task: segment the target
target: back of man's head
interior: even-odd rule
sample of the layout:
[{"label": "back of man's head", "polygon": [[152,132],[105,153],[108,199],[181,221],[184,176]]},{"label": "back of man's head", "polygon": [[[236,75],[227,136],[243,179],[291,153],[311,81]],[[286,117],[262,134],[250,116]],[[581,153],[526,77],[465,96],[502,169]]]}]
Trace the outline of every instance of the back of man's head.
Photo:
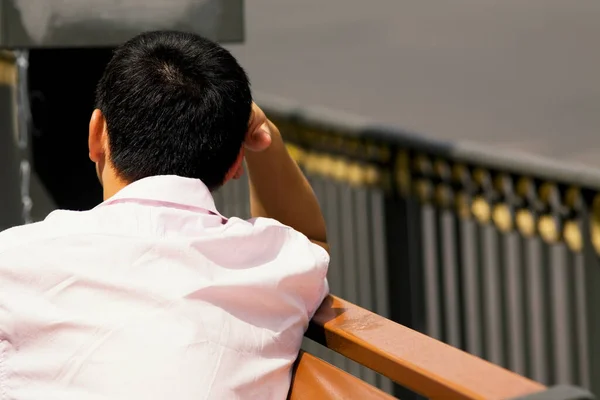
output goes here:
[{"label": "back of man's head", "polygon": [[162,31],[144,33],[132,39],[117,49],[97,87],[96,108],[100,109],[106,120],[111,161],[119,177],[128,182],[156,175],[176,175],[202,180],[211,190],[219,187],[239,155],[248,125],[252,101],[248,78],[244,71],[229,52],[215,43],[194,34]]}]

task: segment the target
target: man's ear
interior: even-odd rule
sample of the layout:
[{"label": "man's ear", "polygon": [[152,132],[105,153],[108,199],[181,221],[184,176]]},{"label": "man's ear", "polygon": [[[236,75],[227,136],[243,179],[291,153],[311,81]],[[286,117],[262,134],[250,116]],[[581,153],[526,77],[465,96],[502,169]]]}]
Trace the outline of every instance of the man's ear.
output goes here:
[{"label": "man's ear", "polygon": [[232,179],[239,179],[243,175],[244,169],[243,163],[244,157],[244,148],[242,147],[234,163],[226,175],[223,184],[227,182]]},{"label": "man's ear", "polygon": [[105,118],[100,109],[95,109],[90,120],[89,129],[88,145],[89,149],[89,157],[92,162],[99,163],[105,159],[107,148],[107,131]]}]

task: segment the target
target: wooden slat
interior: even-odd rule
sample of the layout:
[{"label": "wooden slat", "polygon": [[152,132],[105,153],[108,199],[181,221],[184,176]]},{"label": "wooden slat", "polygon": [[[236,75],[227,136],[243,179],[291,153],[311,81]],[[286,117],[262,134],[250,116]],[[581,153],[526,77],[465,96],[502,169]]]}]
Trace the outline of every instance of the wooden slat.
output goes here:
[{"label": "wooden slat", "polygon": [[405,387],[432,399],[506,399],[538,392],[545,390],[544,386],[460,350],[393,322],[334,296],[329,296],[324,302],[313,319],[306,336],[333,350],[378,372]]},{"label": "wooden slat", "polygon": [[294,373],[288,399],[291,400],[318,400],[334,399],[357,400],[373,399],[374,400],[392,400],[396,398],[374,387],[354,376],[308,353],[300,352],[299,357],[295,364]]}]

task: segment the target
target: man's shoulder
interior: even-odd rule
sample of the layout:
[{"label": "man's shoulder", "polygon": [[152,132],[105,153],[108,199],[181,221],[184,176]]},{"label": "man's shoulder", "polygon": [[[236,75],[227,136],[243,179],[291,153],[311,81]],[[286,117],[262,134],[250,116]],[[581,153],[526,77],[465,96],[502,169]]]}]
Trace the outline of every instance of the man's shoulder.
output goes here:
[{"label": "man's shoulder", "polygon": [[289,226],[283,224],[277,220],[269,218],[259,217],[246,220],[253,225],[255,232],[274,231],[276,235],[282,239],[281,241],[275,240],[284,248],[289,249],[291,253],[299,255],[303,252],[313,257],[316,261],[317,265],[326,267],[329,263],[330,259],[328,252],[320,246],[312,242],[302,233]]},{"label": "man's shoulder", "polygon": [[43,229],[44,221],[9,228],[0,232],[0,253],[35,239]]},{"label": "man's shoulder", "polygon": [[30,224],[17,226],[1,231],[0,232],[0,254],[6,251],[22,246],[34,243],[41,240],[54,238],[71,234],[76,224],[68,223],[80,218],[85,218],[86,212],[77,212],[61,210],[56,210],[48,215],[44,220]]}]

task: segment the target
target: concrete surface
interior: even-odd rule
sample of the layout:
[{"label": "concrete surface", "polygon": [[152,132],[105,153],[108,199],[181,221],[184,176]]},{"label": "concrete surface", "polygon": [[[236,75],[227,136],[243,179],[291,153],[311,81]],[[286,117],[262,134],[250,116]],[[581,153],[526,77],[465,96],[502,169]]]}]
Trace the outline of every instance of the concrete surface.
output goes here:
[{"label": "concrete surface", "polygon": [[298,100],[306,104],[320,105],[362,115],[446,140],[468,140],[492,144],[499,148],[514,148],[562,159],[600,166],[600,0],[246,0],[246,44],[228,46],[249,72],[255,90]]}]

